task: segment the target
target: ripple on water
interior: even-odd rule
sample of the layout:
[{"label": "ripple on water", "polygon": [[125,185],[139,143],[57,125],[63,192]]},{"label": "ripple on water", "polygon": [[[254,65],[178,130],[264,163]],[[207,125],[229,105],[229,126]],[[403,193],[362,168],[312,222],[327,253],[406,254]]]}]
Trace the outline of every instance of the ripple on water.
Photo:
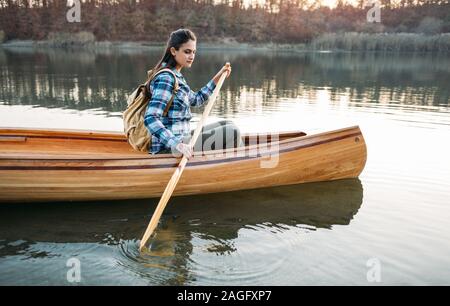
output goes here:
[{"label": "ripple on water", "polygon": [[313,229],[279,224],[265,223],[254,225],[248,225],[239,230],[237,239],[220,239],[210,236],[194,233],[192,240],[194,247],[193,252],[189,259],[189,268],[194,275],[197,283],[208,285],[239,284],[265,284],[269,278],[278,273],[281,267],[292,261],[295,251],[306,233]]},{"label": "ripple on water", "polygon": [[182,239],[178,236],[175,237],[171,236],[171,239],[166,239],[164,230],[159,230],[156,236],[150,242],[147,248],[141,252],[139,250],[140,240],[135,239],[131,240],[121,240],[118,244],[118,254],[115,259],[117,265],[154,285],[177,284],[184,284],[186,271],[184,270],[183,259],[185,256],[183,253]]}]

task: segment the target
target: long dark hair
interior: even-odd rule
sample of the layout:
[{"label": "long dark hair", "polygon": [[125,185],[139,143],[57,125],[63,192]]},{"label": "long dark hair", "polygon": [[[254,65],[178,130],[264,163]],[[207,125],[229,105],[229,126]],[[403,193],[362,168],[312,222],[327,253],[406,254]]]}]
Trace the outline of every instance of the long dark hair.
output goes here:
[{"label": "long dark hair", "polygon": [[151,71],[155,73],[162,68],[164,62],[168,68],[172,68],[176,66],[176,61],[172,54],[170,50],[173,46],[177,50],[185,43],[191,40],[196,41],[196,36],[191,30],[182,28],[172,32],[170,35],[166,45],[165,51],[162,57],[158,63]]}]

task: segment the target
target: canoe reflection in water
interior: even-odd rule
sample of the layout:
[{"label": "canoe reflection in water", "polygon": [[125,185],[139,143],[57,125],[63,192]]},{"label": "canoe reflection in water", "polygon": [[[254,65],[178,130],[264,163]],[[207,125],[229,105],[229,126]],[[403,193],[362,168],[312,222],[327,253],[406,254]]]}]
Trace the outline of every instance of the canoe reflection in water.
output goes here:
[{"label": "canoe reflection in water", "polygon": [[[164,213],[160,227],[161,231],[178,235],[182,232],[196,232],[222,239],[234,239],[241,227],[262,224],[269,224],[273,226],[282,224],[293,225],[306,225],[318,228],[329,228],[333,225],[347,225],[356,213],[362,203],[363,191],[360,179],[346,179],[335,181],[303,184],[205,195],[174,197]],[[40,204],[10,204],[1,206],[0,226],[1,238],[11,241],[20,240],[29,241],[73,243],[80,242],[116,243],[121,239],[135,239],[141,236],[147,220],[157,204],[158,199],[88,202],[68,202]],[[109,237],[108,241],[103,239]]]},{"label": "canoe reflection in water", "polygon": [[[310,232],[320,228],[331,229],[335,225],[348,225],[362,205],[363,189],[360,179],[346,179],[336,181],[313,183],[204,195],[175,197],[167,208],[150,246],[148,253],[141,254],[138,249],[140,238],[151,213],[157,205],[158,199],[125,201],[95,202],[70,202],[35,204],[8,204],[0,206],[0,259],[4,263],[15,256],[19,262],[32,258],[50,261],[48,265],[41,264],[36,273],[62,275],[56,266],[64,266],[65,262],[54,264],[55,260],[66,260],[75,255],[83,256],[84,274],[95,272],[95,276],[83,276],[94,284],[97,275],[119,275],[125,272],[130,273],[146,284],[186,284],[192,282],[192,270],[200,267],[209,273],[217,268],[217,260],[232,260],[227,265],[237,265],[240,272],[252,277],[272,266],[270,261],[276,259],[277,263],[289,253],[289,239],[301,236],[295,231]],[[249,271],[244,269],[254,263],[256,257],[263,263]],[[246,263],[244,268],[239,266],[244,260],[251,260],[250,264]],[[104,276],[102,283],[115,280]],[[228,281],[235,276],[224,274]],[[247,237],[243,245],[242,236]],[[292,237],[287,239],[283,232]],[[54,280],[58,285],[61,280]]]}]

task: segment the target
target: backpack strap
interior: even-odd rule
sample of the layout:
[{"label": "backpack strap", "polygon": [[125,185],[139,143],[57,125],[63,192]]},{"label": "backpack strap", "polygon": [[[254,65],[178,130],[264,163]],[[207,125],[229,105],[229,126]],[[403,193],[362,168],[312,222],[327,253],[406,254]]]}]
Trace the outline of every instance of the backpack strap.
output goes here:
[{"label": "backpack strap", "polygon": [[151,81],[159,74],[165,72],[169,72],[174,78],[175,83],[174,86],[171,99],[170,99],[165,108],[163,112],[163,116],[166,117],[175,97],[179,89],[179,86],[178,81],[176,76],[172,70],[168,68],[163,68],[154,73],[153,73],[152,69],[147,72],[148,76],[148,79],[146,83],[145,82],[146,92],[147,96],[150,97],[149,92],[150,88],[149,86]]}]

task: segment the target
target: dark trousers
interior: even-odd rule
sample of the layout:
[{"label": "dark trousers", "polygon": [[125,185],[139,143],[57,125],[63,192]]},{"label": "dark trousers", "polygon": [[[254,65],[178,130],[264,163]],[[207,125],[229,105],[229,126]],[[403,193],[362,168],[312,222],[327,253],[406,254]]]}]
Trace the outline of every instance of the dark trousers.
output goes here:
[{"label": "dark trousers", "polygon": [[[226,120],[222,120],[217,122],[211,123],[204,126],[201,133],[194,146],[194,151],[223,150],[221,149],[233,148],[243,146],[243,143],[239,129],[232,121]],[[194,132],[192,131],[191,136]]]},{"label": "dark trousers", "polygon": [[[194,146],[194,151],[198,151],[221,150],[223,149],[239,147],[244,145],[241,136],[239,129],[232,121],[228,120],[223,120],[216,122],[205,125]],[[190,137],[185,137],[183,140],[184,143],[188,144],[190,140]],[[165,150],[158,152],[160,153],[171,153],[170,148]],[[190,136],[193,136],[194,131],[192,131]]]}]

